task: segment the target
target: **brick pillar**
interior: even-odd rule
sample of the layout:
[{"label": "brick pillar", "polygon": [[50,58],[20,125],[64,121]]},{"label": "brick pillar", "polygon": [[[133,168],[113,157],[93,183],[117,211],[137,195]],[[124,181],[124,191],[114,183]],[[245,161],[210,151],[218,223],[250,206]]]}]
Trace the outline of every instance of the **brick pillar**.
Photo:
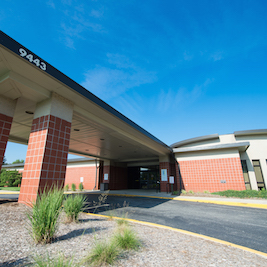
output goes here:
[{"label": "brick pillar", "polygon": [[31,203],[35,201],[37,197],[37,195],[43,192],[44,188],[48,189],[54,186],[61,188],[65,185],[64,184],[69,146],[71,128],[71,124],[73,108],[71,103],[60,96],[54,93],[50,99],[38,104],[36,109],[29,139],[26,159],[25,163],[19,199],[19,203]]},{"label": "brick pillar", "polygon": [[0,96],[0,171],[2,166],[7,143],[8,140],[11,127],[15,109],[16,103],[17,102],[7,98],[3,97],[5,96]]},{"label": "brick pillar", "polygon": [[102,183],[109,183],[110,179],[111,171],[111,162],[108,160],[104,160],[103,169],[103,174]]},{"label": "brick pillar", "polygon": [[[167,187],[169,183],[170,169],[171,169],[170,162],[161,162],[159,163],[160,171],[160,191],[162,192],[166,192],[171,189],[168,189]],[[165,174],[166,174],[166,177],[162,176]],[[165,179],[167,176],[167,180]]]},{"label": "brick pillar", "polygon": [[160,172],[160,191],[162,192],[166,192],[171,190],[171,187],[169,183],[169,177],[171,176],[175,177],[174,178],[173,190],[177,190],[177,183],[175,167],[175,163],[173,159],[169,156],[164,157],[160,158],[159,166]]},{"label": "brick pillar", "polygon": [[1,169],[4,157],[6,147],[10,131],[13,118],[13,117],[8,116],[0,113],[0,171]]}]

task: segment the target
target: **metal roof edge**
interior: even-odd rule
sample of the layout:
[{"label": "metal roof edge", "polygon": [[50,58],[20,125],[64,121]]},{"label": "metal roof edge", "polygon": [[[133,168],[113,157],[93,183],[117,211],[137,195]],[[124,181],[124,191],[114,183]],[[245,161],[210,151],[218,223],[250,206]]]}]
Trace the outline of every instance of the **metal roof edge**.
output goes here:
[{"label": "metal roof edge", "polygon": [[254,135],[267,134],[267,129],[256,129],[254,130],[249,130],[239,131],[235,131],[234,134],[236,136]]},{"label": "metal roof edge", "polygon": [[178,153],[191,152],[199,151],[216,150],[223,149],[238,148],[242,148],[242,146],[245,150],[249,147],[250,143],[248,142],[236,142],[238,143],[223,144],[208,146],[193,147],[181,148],[177,148],[173,150],[174,153]]},{"label": "metal roof edge", "polygon": [[215,139],[219,139],[219,134],[210,134],[212,135],[208,135],[192,138],[177,142],[169,146],[172,148],[175,148],[185,145],[198,142],[203,141],[205,141]]}]

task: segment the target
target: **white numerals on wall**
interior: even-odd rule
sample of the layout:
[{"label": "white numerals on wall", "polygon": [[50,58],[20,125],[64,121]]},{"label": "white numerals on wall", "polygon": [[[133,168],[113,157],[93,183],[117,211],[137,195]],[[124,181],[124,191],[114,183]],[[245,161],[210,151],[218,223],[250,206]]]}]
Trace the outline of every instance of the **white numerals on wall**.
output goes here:
[{"label": "white numerals on wall", "polygon": [[41,59],[35,58],[34,58],[32,54],[28,54],[26,50],[22,48],[19,49],[20,56],[26,58],[28,61],[33,63],[38,67],[45,71],[46,69],[46,64],[43,62],[39,60]]}]

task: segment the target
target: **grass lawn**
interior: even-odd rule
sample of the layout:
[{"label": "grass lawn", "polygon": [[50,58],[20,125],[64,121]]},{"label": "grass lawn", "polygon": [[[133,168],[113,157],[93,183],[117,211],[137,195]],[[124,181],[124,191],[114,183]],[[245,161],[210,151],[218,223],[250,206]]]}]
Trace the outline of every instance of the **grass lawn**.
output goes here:
[{"label": "grass lawn", "polygon": [[262,198],[267,199],[267,191],[265,190],[258,191],[256,190],[245,190],[241,191],[231,190],[225,190],[227,191],[223,191],[212,193],[212,194],[229,197],[247,198]]},{"label": "grass lawn", "polygon": [[20,187],[0,187],[0,190],[4,190],[13,191],[20,191]]}]

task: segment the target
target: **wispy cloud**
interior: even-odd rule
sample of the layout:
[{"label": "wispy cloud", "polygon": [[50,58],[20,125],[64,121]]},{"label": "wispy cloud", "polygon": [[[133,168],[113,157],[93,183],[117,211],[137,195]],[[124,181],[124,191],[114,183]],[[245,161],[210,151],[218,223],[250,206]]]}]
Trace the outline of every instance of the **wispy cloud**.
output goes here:
[{"label": "wispy cloud", "polygon": [[200,97],[204,94],[209,84],[213,83],[213,79],[207,79],[205,82],[199,85],[195,85],[191,90],[187,88],[183,87],[176,89],[178,90],[170,89],[166,91],[164,90],[163,89],[157,97],[157,101],[156,99],[157,105],[157,110],[161,112],[164,112],[175,111],[176,108],[177,110],[177,106],[186,103],[190,103],[190,104],[194,102]]},{"label": "wispy cloud", "polygon": [[[75,49],[75,43],[79,40],[84,38],[85,34],[89,32],[100,33],[105,33],[105,29],[100,22],[100,18],[104,16],[104,9],[96,10],[98,9],[90,9],[82,4],[78,5],[74,5],[71,0],[63,0],[59,9],[60,9],[63,15],[60,23],[62,36],[61,38],[64,42],[66,46],[72,49]],[[53,0],[49,0],[46,4],[55,9],[55,4]]]},{"label": "wispy cloud", "polygon": [[116,97],[120,95],[124,92],[132,88],[139,87],[140,85],[152,83],[157,80],[156,73],[144,70],[140,68],[133,63],[126,57],[123,55],[115,54],[107,53],[107,59],[111,66],[110,68],[98,66],[92,70],[88,70],[85,74],[85,80],[80,84],[101,98],[105,100],[110,99],[116,96]]}]

